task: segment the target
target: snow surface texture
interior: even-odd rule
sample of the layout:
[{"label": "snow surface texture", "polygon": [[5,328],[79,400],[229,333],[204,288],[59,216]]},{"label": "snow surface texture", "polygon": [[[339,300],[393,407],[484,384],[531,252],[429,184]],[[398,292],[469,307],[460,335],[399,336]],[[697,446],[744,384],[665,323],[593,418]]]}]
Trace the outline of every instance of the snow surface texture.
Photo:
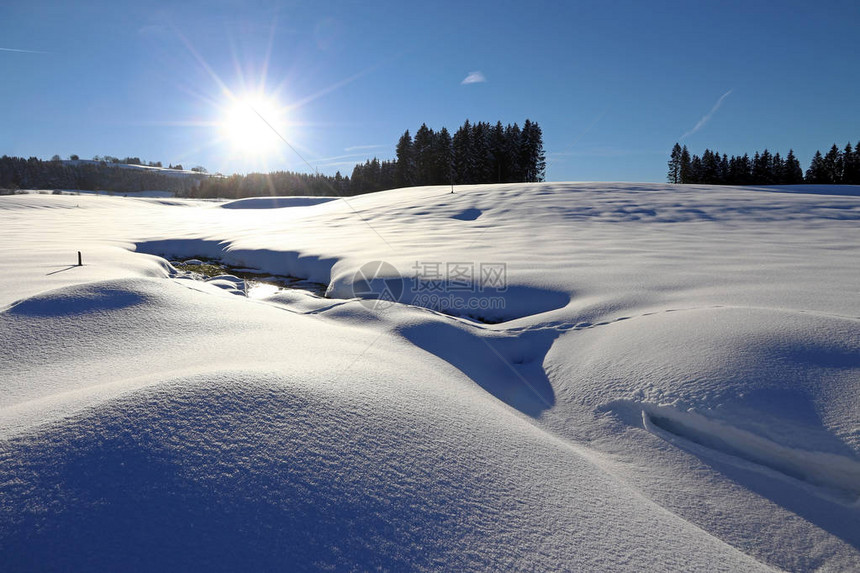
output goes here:
[{"label": "snow surface texture", "polygon": [[[0,570],[261,570],[314,569],[714,571],[860,569],[860,199],[857,187],[742,188],[580,183],[408,189],[286,208],[225,209],[215,202],[29,194],[0,199]],[[228,275],[193,281],[166,261],[193,258],[328,284],[327,298],[298,290],[272,290],[252,299],[242,279]],[[474,284],[443,280],[462,268],[473,269]]]}]

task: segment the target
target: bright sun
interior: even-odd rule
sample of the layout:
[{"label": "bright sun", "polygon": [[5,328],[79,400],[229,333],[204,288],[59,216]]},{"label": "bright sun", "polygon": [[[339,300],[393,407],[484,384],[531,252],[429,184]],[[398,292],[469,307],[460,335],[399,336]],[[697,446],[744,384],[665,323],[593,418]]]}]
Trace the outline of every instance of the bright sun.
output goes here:
[{"label": "bright sun", "polygon": [[238,151],[259,157],[271,155],[277,152],[282,143],[278,134],[284,121],[283,112],[271,101],[258,97],[242,97],[234,100],[231,106],[227,109],[221,124],[222,137],[228,141]]}]

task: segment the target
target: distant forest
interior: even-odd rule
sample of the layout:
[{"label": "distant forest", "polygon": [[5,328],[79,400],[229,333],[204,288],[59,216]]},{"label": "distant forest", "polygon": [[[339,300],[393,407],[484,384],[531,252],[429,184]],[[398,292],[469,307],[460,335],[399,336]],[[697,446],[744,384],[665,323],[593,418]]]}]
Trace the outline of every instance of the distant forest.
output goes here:
[{"label": "distant forest", "polygon": [[350,177],[342,176],[339,171],[334,177],[288,172],[277,172],[266,174],[235,175],[225,178],[204,179],[190,196],[236,198],[273,195],[352,195],[410,186],[493,183],[534,182],[543,181],[546,167],[541,127],[527,118],[521,129],[517,124],[503,126],[500,121],[494,125],[484,122],[472,123],[468,120],[451,136],[445,126],[436,132],[423,124],[412,137],[408,129],[398,140],[395,159],[380,161],[377,157],[355,166]]},{"label": "distant forest", "polygon": [[676,143],[671,152],[668,167],[667,179],[669,183],[729,185],[770,185],[815,184],[860,184],[860,141],[854,149],[849,142],[842,150],[835,143],[824,156],[819,150],[815,154],[805,175],[792,149],[784,159],[779,153],[771,154],[766,148],[762,153],[756,152],[752,159],[746,154],[742,156],[730,156],[706,149],[702,156],[691,155],[686,147]]},{"label": "distant forest", "polygon": [[333,176],[284,171],[225,176],[208,174],[205,168],[197,166],[187,172],[179,165],[163,168],[161,162],[143,162],[136,157],[95,156],[92,161],[82,160],[75,154],[66,162],[55,155],[51,160],[0,156],[0,189],[52,189],[102,191],[131,193],[149,190],[164,190],[185,197],[208,198],[237,198],[280,195],[289,196],[354,195],[394,188],[424,185],[535,182],[544,180],[546,166],[541,127],[527,118],[521,129],[516,123],[506,125],[466,121],[452,136],[444,126],[437,132],[422,124],[413,137],[407,129],[396,146],[396,159],[379,161],[378,157],[356,165],[350,178],[338,172]]},{"label": "distant forest", "polygon": [[541,127],[527,118],[522,128],[516,124],[504,126],[499,121],[494,125],[485,122],[471,123],[467,120],[452,136],[444,126],[437,132],[422,124],[413,138],[408,130],[400,137],[396,148],[396,160],[378,162],[376,158],[354,168],[350,185],[365,190],[375,190],[426,185],[543,182],[546,166]]},{"label": "distant forest", "polygon": [[213,177],[203,180],[185,196],[195,198],[222,198],[235,199],[262,196],[313,196],[354,195],[363,191],[355,192],[351,187],[349,178],[341,176],[340,172],[333,176],[282,171],[266,173],[252,173],[245,175],[236,174],[225,177]]},{"label": "distant forest", "polygon": [[[32,157],[27,159],[3,155],[0,159],[0,189],[62,189],[130,193],[148,190],[163,190],[179,195],[189,194],[203,178],[208,177],[203,170],[192,173],[181,172],[182,166],[170,166],[175,172],[167,169],[148,169],[136,158],[119,159],[107,156],[89,161],[81,161],[74,155],[70,161],[63,161],[57,156],[47,161]],[[152,164],[148,167],[161,167],[161,164]],[[130,165],[135,167],[122,167]]]}]

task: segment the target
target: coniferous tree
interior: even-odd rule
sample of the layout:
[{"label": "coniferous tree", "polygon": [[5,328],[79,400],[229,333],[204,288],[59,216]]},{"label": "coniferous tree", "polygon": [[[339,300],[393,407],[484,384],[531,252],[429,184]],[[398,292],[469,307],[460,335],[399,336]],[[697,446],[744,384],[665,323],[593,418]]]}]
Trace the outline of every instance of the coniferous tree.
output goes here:
[{"label": "coniferous tree", "polygon": [[741,179],[738,184],[744,185],[748,185],[752,183],[753,160],[745,153],[742,157],[740,161],[740,173]]},{"label": "coniferous tree", "polygon": [[454,164],[455,182],[458,184],[470,184],[475,182],[474,177],[475,160],[472,142],[472,128],[468,118],[463,125],[459,128],[453,137],[452,143],[454,156]]},{"label": "coniferous tree", "polygon": [[365,167],[361,164],[356,164],[350,178],[350,194],[359,194],[369,185],[365,178]]},{"label": "coniferous tree", "polygon": [[524,180],[519,150],[522,143],[521,131],[517,123],[505,127],[505,140],[506,150],[505,154],[508,162],[508,172],[507,177],[504,182],[519,182]]},{"label": "coniferous tree", "polygon": [[538,124],[526,119],[522,129],[520,161],[525,170],[525,181],[530,182],[536,182],[543,181],[545,173],[546,164],[542,141],[542,131]]},{"label": "coniferous tree", "polygon": [[826,180],[826,182],[832,184],[838,184],[842,182],[843,174],[843,155],[835,143],[824,157],[823,163]]},{"label": "coniferous tree", "polygon": [[848,184],[852,185],[860,183],[860,159],[856,149],[852,148],[850,141],[844,149],[842,153],[843,161],[843,165],[842,180],[843,184]]},{"label": "coniferous tree", "polygon": [[739,158],[733,155],[728,161],[728,167],[726,171],[726,183],[730,185],[737,185],[739,178],[739,165],[740,161]]},{"label": "coniferous tree", "polygon": [[799,162],[793,152],[793,149],[790,149],[785,161],[784,172],[784,184],[792,185],[803,183],[803,172]]},{"label": "coniferous tree", "polygon": [[774,154],[772,162],[772,179],[774,184],[778,184],[780,185],[785,183],[785,163],[778,152]]},{"label": "coniferous tree", "polygon": [[854,147],[853,161],[852,162],[853,168],[852,172],[854,176],[851,184],[860,184],[860,140]]},{"label": "coniferous tree", "polygon": [[537,122],[533,122],[533,129],[534,133],[533,138],[534,152],[532,156],[534,159],[534,164],[535,182],[541,182],[545,180],[546,168],[546,158],[543,146],[542,130]]},{"label": "coniferous tree", "polygon": [[524,181],[533,181],[534,174],[533,169],[533,159],[532,155],[533,141],[533,129],[531,119],[526,119],[522,129],[519,154],[519,161],[522,171],[521,176]]},{"label": "coniferous tree", "polygon": [[756,151],[752,158],[751,164],[752,170],[750,179],[750,183],[754,183],[760,185],[761,178],[763,174],[762,171],[764,171],[762,167],[761,153]]},{"label": "coniferous tree", "polygon": [[701,170],[700,183],[714,184],[718,181],[719,163],[716,154],[712,151],[706,148],[701,160]]},{"label": "coniferous tree", "polygon": [[727,155],[723,154],[720,160],[719,175],[719,184],[729,184],[729,160]]},{"label": "coniferous tree", "polygon": [[761,154],[756,153],[753,159],[752,172],[752,184],[759,185],[769,185],[773,183],[772,156],[766,148]]},{"label": "coniferous tree", "polygon": [[681,183],[681,167],[682,149],[679,143],[676,142],[671,152],[669,161],[668,162],[668,167],[667,180],[669,183],[676,184]]},{"label": "coniferous tree", "polygon": [[681,155],[680,170],[679,168],[680,183],[692,183],[692,163],[691,157],[686,145],[684,145],[682,149]]},{"label": "coniferous tree", "polygon": [[697,155],[693,154],[690,165],[689,175],[690,183],[697,184],[702,183],[702,177],[703,167],[701,158]]},{"label": "coniferous tree", "polygon": [[449,184],[453,183],[453,154],[452,139],[450,134],[446,128],[443,126],[434,139],[433,154],[433,184]]},{"label": "coniferous tree", "polygon": [[474,172],[474,182],[482,184],[491,182],[493,181],[491,172],[492,168],[490,164],[491,160],[488,141],[488,125],[484,122],[476,122],[472,124],[472,136],[471,136],[473,156],[475,161]]},{"label": "coniferous tree", "polygon": [[493,177],[493,181],[497,183],[502,183],[507,181],[508,175],[508,151],[505,138],[505,129],[499,120],[495,125],[490,128],[489,135],[489,153],[491,161],[491,165],[490,172]]},{"label": "coniferous tree", "polygon": [[381,180],[381,165],[378,159],[375,156],[372,160],[366,163],[366,175],[368,182],[368,190],[372,192],[377,191],[382,189]]},{"label": "coniferous tree", "polygon": [[399,140],[396,149],[396,164],[395,185],[398,187],[408,187],[414,185],[415,177],[415,162],[413,142],[409,130],[406,130]]},{"label": "coniferous tree", "polygon": [[814,156],[806,173],[806,183],[815,184],[822,184],[827,183],[827,175],[824,163],[824,159],[820,151],[816,151]]},{"label": "coniferous tree", "polygon": [[432,184],[432,173],[433,167],[432,154],[434,139],[434,134],[433,130],[429,129],[426,124],[422,124],[416,132],[413,142],[415,166],[415,184],[420,186]]},{"label": "coniferous tree", "polygon": [[392,189],[397,187],[396,180],[396,161],[391,160],[381,162],[380,175],[380,189]]}]

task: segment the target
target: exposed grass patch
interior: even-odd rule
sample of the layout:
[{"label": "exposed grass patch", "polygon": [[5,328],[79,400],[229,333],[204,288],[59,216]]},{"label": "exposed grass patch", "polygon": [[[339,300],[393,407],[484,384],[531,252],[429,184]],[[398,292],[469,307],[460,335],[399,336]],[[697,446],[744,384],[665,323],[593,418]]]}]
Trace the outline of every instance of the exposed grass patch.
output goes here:
[{"label": "exposed grass patch", "polygon": [[279,288],[285,288],[305,290],[319,296],[324,296],[327,288],[325,284],[308,281],[304,279],[285,275],[276,275],[247,269],[233,268],[218,261],[199,257],[195,257],[184,261],[169,261],[177,270],[190,274],[194,279],[205,280],[222,275],[232,275],[243,279],[253,285],[273,285]]},{"label": "exposed grass patch", "polygon": [[235,274],[222,265],[214,262],[207,262],[197,259],[199,262],[170,261],[176,268],[183,271],[198,274],[205,279],[224,274]]}]

